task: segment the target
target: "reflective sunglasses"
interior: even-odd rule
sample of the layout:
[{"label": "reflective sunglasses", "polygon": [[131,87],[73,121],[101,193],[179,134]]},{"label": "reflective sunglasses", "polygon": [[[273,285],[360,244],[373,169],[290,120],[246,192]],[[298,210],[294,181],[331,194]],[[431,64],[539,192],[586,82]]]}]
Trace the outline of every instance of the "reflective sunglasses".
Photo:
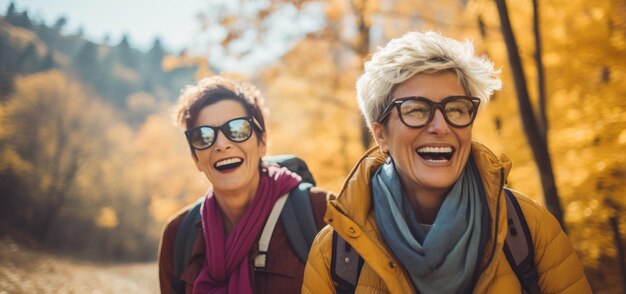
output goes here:
[{"label": "reflective sunglasses", "polygon": [[471,125],[475,118],[480,102],[479,98],[467,96],[450,96],[437,103],[432,101],[424,97],[409,97],[399,98],[392,100],[383,112],[378,122],[382,123],[389,115],[395,106],[402,122],[407,126],[413,128],[423,127],[432,121],[436,108],[441,111],[447,123],[454,127],[461,128]]},{"label": "reflective sunglasses", "polygon": [[257,120],[252,117],[238,117],[230,120],[222,125],[217,127],[205,125],[195,127],[185,131],[187,139],[191,148],[195,150],[202,150],[210,148],[215,142],[217,138],[218,130],[220,130],[225,136],[227,138],[233,142],[243,142],[249,139],[253,132],[253,128],[256,127],[262,132],[263,130]]}]

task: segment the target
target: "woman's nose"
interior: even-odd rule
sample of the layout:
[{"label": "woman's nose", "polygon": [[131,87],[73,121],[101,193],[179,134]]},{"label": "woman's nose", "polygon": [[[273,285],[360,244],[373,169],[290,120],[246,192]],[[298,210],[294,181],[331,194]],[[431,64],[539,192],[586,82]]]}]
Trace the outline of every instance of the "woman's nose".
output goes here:
[{"label": "woman's nose", "polygon": [[439,109],[435,109],[434,117],[428,125],[427,127],[427,131],[434,134],[439,135],[445,135],[449,133],[450,131],[450,127],[444,117],[443,112]]},{"label": "woman's nose", "polygon": [[230,148],[231,146],[232,148],[232,143],[226,136],[222,131],[218,131],[216,135],[217,136],[216,139],[214,146],[216,149],[217,150],[225,150]]}]

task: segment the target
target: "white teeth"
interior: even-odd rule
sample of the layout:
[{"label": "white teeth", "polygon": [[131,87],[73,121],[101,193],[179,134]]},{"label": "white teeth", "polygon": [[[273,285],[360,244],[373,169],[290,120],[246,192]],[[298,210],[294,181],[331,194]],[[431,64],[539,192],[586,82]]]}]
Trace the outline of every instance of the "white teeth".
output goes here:
[{"label": "white teeth", "polygon": [[427,161],[437,163],[444,163],[449,161],[445,159],[441,160],[427,159],[426,159]]},{"label": "white teeth", "polygon": [[215,166],[218,167],[225,165],[237,163],[242,161],[242,159],[238,158],[231,158],[229,159],[223,160],[216,163]]},{"label": "white teeth", "polygon": [[418,153],[452,153],[452,147],[422,147],[417,150]]}]

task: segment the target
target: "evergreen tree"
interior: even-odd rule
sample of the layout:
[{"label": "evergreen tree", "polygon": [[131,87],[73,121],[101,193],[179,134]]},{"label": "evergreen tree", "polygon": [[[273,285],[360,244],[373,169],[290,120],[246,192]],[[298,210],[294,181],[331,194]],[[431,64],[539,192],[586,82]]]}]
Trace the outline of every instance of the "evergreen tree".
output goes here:
[{"label": "evergreen tree", "polygon": [[38,71],[40,63],[39,57],[37,53],[37,49],[34,43],[31,42],[21,53],[17,58],[16,67],[16,72],[21,73],[33,73]]},{"label": "evergreen tree", "polygon": [[95,85],[95,87],[102,96],[107,97],[112,97],[115,91],[115,86],[114,88],[115,81],[115,77],[113,71],[115,59],[113,51],[109,50],[107,54],[106,53],[100,62],[96,71],[97,77],[97,82]]},{"label": "evergreen tree", "polygon": [[130,46],[128,34],[124,34],[122,39],[115,49],[116,55],[118,59],[123,65],[132,69],[137,69],[137,60],[133,51]]},{"label": "evergreen tree", "polygon": [[11,24],[14,25],[19,22],[19,13],[16,8],[14,2],[11,2],[7,10],[5,18],[6,21]]},{"label": "evergreen tree", "polygon": [[11,2],[9,5],[8,10],[7,8],[6,16],[8,17],[12,16],[16,14],[16,10],[14,2]]},{"label": "evergreen tree", "polygon": [[154,41],[152,48],[149,50],[148,55],[148,59],[152,65],[156,68],[161,69],[161,64],[162,60],[165,55],[165,51],[162,45],[160,38],[156,37]]},{"label": "evergreen tree", "polygon": [[101,42],[102,45],[106,46],[110,46],[111,40],[111,38],[109,34],[107,32],[103,38]]},{"label": "evergreen tree", "polygon": [[162,45],[160,38],[157,37],[154,41],[152,48],[146,54],[143,59],[142,69],[141,71],[143,78],[142,84],[142,88],[147,91],[152,91],[155,84],[162,84],[164,80],[164,75],[161,64],[163,59],[165,55],[165,51]]},{"label": "evergreen tree", "polygon": [[9,19],[8,18],[9,22],[16,26],[25,28],[30,30],[33,28],[33,24],[28,15],[28,14],[27,10],[22,13],[16,13],[14,19],[13,17]]},{"label": "evergreen tree", "polygon": [[97,47],[94,43],[90,42],[86,42],[85,44],[75,57],[72,64],[73,68],[78,75],[78,77],[84,81],[92,84],[95,83],[96,77],[96,72],[98,65],[98,56]]},{"label": "evergreen tree", "polygon": [[15,88],[14,83],[14,76],[10,73],[6,71],[2,70],[0,70],[0,102],[6,102],[6,99],[13,93]]},{"label": "evergreen tree", "polygon": [[42,64],[41,69],[43,71],[49,70],[55,67],[57,67],[56,66],[53,55],[52,50],[48,49],[47,53]]},{"label": "evergreen tree", "polygon": [[58,18],[53,26],[53,29],[60,33],[63,29],[67,23],[67,18],[64,16],[62,16]]},{"label": "evergreen tree", "polygon": [[83,26],[79,26],[79,27],[76,32],[75,35],[80,38],[83,38],[84,34],[84,30]]},{"label": "evergreen tree", "polygon": [[3,44],[0,47],[0,72],[6,71],[13,73],[16,69],[16,60],[15,56],[17,55],[14,47],[10,46],[11,42],[11,38],[0,33],[0,44]]}]

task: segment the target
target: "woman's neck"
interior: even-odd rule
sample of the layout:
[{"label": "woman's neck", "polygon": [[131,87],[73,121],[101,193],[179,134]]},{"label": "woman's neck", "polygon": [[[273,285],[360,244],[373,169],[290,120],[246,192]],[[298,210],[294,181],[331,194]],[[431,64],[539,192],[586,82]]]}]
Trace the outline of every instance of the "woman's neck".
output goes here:
[{"label": "woman's neck", "polygon": [[418,222],[424,224],[433,224],[444,200],[448,191],[444,191],[419,188],[415,188],[408,191],[404,189],[404,194],[408,199]]},{"label": "woman's neck", "polygon": [[249,204],[254,200],[260,181],[260,176],[257,176],[251,184],[236,190],[219,190],[214,188],[214,194],[218,204],[222,212],[223,218],[224,230],[227,235],[235,228],[243,216]]}]

